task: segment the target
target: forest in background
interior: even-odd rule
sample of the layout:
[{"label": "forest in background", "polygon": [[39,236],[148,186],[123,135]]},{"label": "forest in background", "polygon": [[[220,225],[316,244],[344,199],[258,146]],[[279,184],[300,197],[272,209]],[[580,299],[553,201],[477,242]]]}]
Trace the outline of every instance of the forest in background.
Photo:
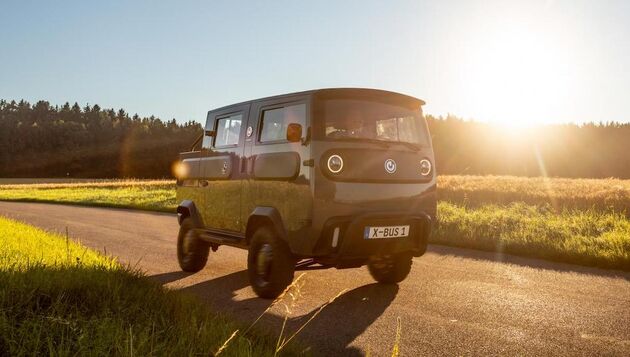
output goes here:
[{"label": "forest in background", "polygon": [[164,121],[154,117],[141,117],[128,114],[123,110],[103,109],[97,105],[81,107],[76,103],[72,105],[52,106],[47,101],[40,101],[33,105],[25,101],[11,102],[0,100],[0,177],[77,177],[100,178],[135,177],[139,178],[171,177],[171,165],[177,158],[179,152],[188,150],[193,142],[201,133],[201,127],[196,121],[179,124],[174,120]]},{"label": "forest in background", "polygon": [[463,175],[492,175],[541,176],[579,178],[614,178],[630,179],[630,123],[605,122],[581,124],[555,124],[543,125],[530,128],[517,128],[507,129],[491,124],[473,121],[466,121],[453,116],[439,117],[426,116],[433,140],[438,174]]},{"label": "forest in background", "polygon": [[[188,150],[191,144],[202,131],[201,125],[193,120],[179,125],[175,120],[165,121],[155,117],[141,117],[128,114],[124,110],[104,109],[97,105],[81,107],[76,103],[53,107],[48,101],[39,101],[33,105],[25,101],[12,101],[0,100],[0,177],[18,177],[161,178],[171,177],[171,167],[179,152]],[[463,120],[454,116],[438,117],[426,115],[436,155],[436,166],[439,174],[501,175],[606,178],[604,177],[630,178],[630,123],[622,124],[614,122],[603,123],[546,125],[509,131],[487,123]]]}]

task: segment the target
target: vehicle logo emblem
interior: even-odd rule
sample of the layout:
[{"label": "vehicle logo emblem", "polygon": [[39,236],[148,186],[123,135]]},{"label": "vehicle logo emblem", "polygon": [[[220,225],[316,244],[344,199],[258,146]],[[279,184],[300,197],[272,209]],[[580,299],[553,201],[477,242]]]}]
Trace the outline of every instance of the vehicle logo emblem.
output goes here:
[{"label": "vehicle logo emblem", "polygon": [[248,126],[246,132],[246,136],[247,138],[251,137],[252,133],[253,135],[253,130],[252,126]]},{"label": "vehicle logo emblem", "polygon": [[384,166],[387,173],[393,174],[396,170],[396,162],[392,159],[387,159],[385,162]]}]

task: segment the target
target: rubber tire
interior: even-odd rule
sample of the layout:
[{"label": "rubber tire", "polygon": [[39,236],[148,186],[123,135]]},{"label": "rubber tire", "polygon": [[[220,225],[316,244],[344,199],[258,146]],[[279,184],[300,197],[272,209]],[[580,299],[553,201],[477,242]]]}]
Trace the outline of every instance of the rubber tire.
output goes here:
[{"label": "rubber tire", "polygon": [[[259,297],[267,299],[273,299],[279,296],[293,280],[296,262],[287,244],[269,227],[265,226],[260,226],[254,233],[250,241],[248,252],[248,274],[251,285],[254,291]],[[260,248],[265,244],[269,244],[271,248],[273,259],[272,257],[269,275],[266,280],[258,275],[257,270],[257,259]]]},{"label": "rubber tire", "polygon": [[408,275],[410,273],[413,257],[411,253],[400,253],[395,255],[394,255],[389,258],[387,267],[380,266],[373,261],[368,262],[368,269],[371,275],[377,282],[385,284],[394,284],[403,281]]},{"label": "rubber tire", "polygon": [[188,272],[197,272],[203,269],[207,262],[210,248],[209,244],[201,240],[195,236],[187,237],[194,239],[189,243],[191,252],[187,255],[184,250],[184,244],[187,234],[191,229],[196,228],[191,218],[188,217],[183,220],[179,231],[177,245],[177,252],[178,262],[182,270]]}]

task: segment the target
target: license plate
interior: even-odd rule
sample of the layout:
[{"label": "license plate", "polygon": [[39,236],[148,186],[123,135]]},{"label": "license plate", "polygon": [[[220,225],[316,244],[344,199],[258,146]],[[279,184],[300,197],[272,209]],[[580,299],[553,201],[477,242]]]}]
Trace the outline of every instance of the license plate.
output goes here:
[{"label": "license plate", "polygon": [[364,230],[364,239],[372,239],[395,238],[400,238],[409,236],[410,226],[408,225],[403,225],[401,226],[384,226],[372,227],[366,226]]}]

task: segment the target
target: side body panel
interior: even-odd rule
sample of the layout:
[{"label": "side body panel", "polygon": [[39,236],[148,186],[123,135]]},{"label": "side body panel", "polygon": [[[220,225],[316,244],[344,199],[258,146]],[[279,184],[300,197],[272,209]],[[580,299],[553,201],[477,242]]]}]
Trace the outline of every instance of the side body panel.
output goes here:
[{"label": "side body panel", "polygon": [[217,120],[231,116],[240,115],[241,121],[238,139],[238,144],[220,146],[216,145],[216,138],[205,136],[203,143],[203,150],[204,154],[200,161],[200,173],[202,177],[198,188],[203,197],[198,207],[206,227],[236,232],[244,232],[244,224],[241,214],[241,201],[243,174],[241,170],[241,164],[243,152],[245,131],[243,128],[249,115],[250,103],[209,112],[205,129],[217,131]]},{"label": "side body panel", "polygon": [[200,188],[200,182],[203,178],[200,169],[200,162],[204,154],[200,151],[191,151],[191,152],[180,153],[180,170],[185,173],[183,177],[178,178],[176,193],[176,199],[178,204],[180,204],[186,200],[193,202],[196,208],[203,207],[204,201],[204,196]]},{"label": "side body panel", "polygon": [[[300,231],[310,227],[312,214],[312,187],[311,183],[312,167],[303,165],[303,162],[310,159],[311,145],[307,138],[310,128],[310,102],[308,96],[296,96],[256,102],[252,103],[249,124],[252,135],[245,140],[245,157],[247,161],[248,174],[243,183],[242,206],[242,216],[247,217],[258,207],[273,207],[279,212],[287,234],[287,239],[292,251],[299,254],[305,244],[306,236],[300,235]],[[264,111],[286,107],[304,105],[304,117],[301,123],[303,142],[289,142],[285,140],[270,142],[260,142]]]}]

